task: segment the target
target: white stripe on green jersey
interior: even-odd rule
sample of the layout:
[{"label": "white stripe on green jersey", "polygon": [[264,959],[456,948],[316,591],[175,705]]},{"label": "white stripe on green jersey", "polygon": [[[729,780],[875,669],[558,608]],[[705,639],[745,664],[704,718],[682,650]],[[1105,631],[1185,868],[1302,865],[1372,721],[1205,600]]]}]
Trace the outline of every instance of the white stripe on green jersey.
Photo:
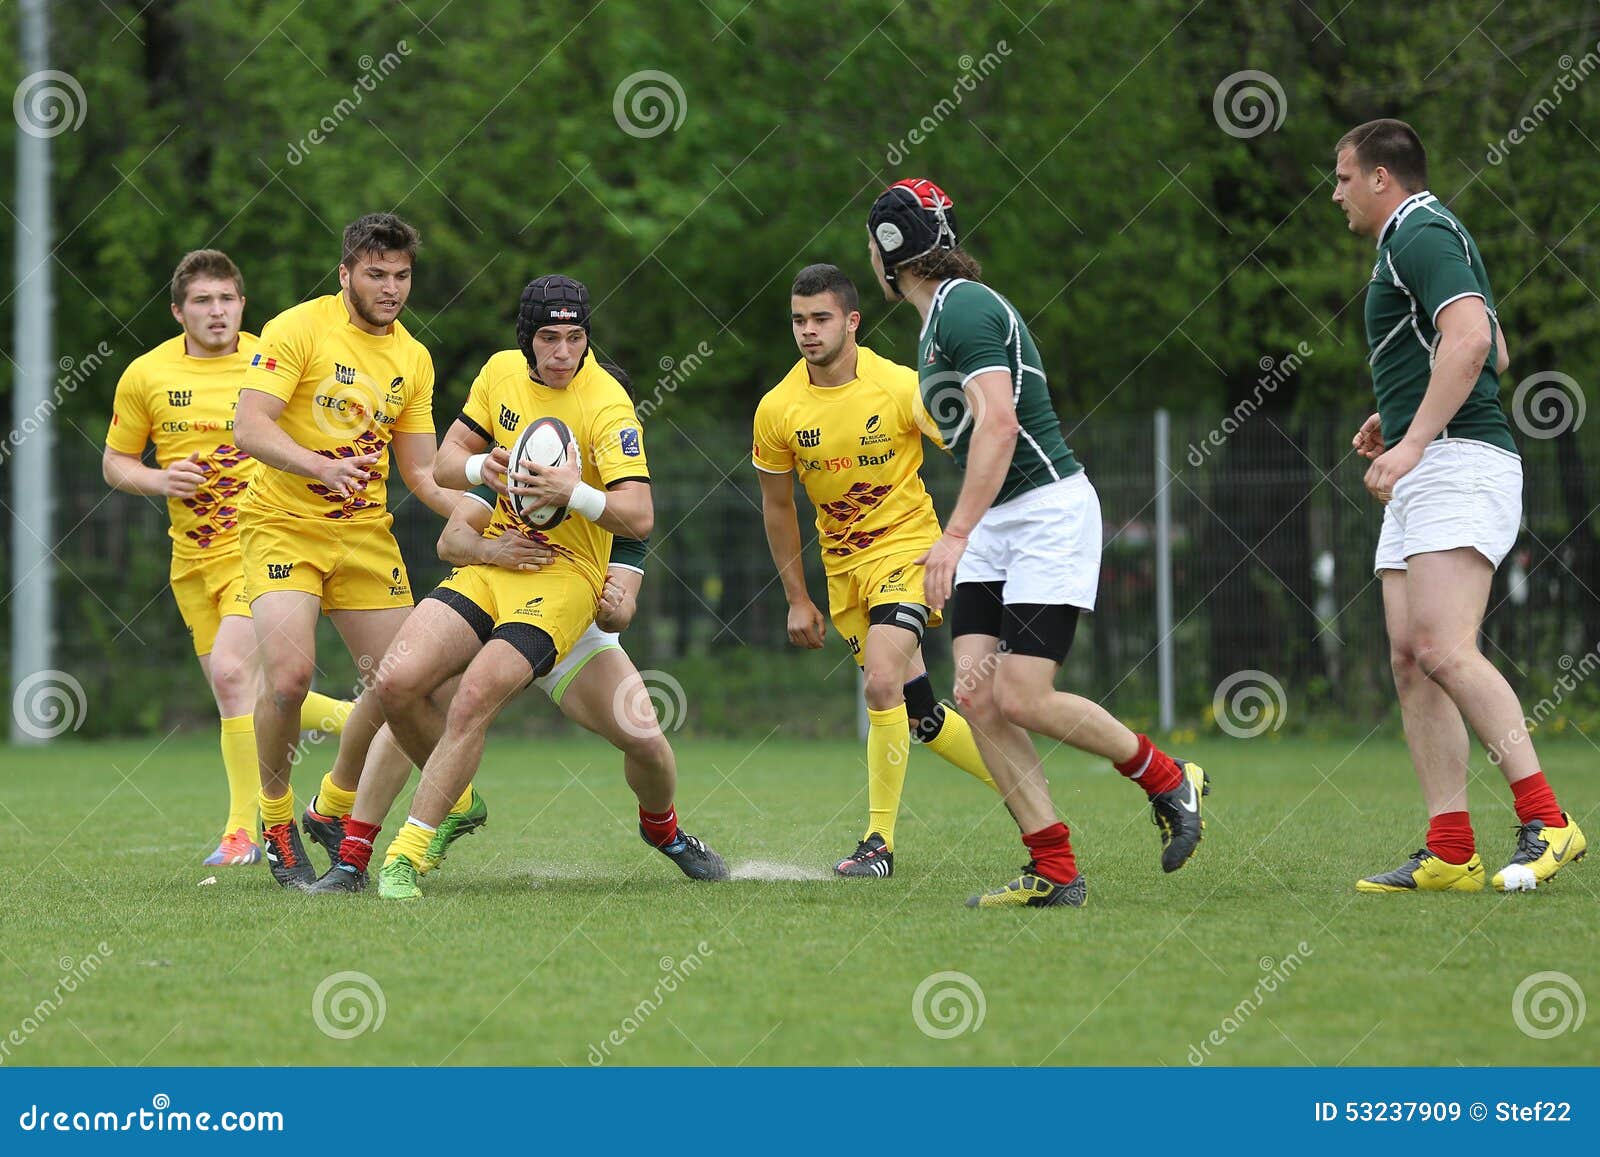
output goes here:
[{"label": "white stripe on green jersey", "polygon": [[1006,373],[1013,383],[1012,398],[1020,429],[1010,467],[995,502],[1004,502],[1024,492],[1073,475],[1082,469],[1063,437],[1039,354],[1027,328],[1006,298],[979,282],[954,278],[939,284],[919,339],[918,367],[923,405],[959,466],[965,471],[974,414],[965,387],[977,375],[992,371]]}]

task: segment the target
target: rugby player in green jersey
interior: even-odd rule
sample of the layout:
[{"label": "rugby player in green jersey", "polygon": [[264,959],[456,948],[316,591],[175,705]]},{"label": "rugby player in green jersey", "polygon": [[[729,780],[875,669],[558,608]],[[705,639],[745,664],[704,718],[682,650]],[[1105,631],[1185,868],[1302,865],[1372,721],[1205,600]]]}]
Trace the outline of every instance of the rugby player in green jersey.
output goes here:
[{"label": "rugby player in green jersey", "polygon": [[1511,861],[1491,878],[1499,890],[1531,890],[1583,855],[1587,844],[1576,822],[1563,812],[1539,765],[1516,694],[1477,644],[1495,570],[1516,541],[1522,511],[1522,466],[1499,395],[1498,374],[1509,366],[1509,357],[1480,250],[1461,222],[1427,188],[1427,159],[1416,131],[1402,121],[1387,119],[1360,124],[1337,143],[1334,200],[1353,232],[1376,242],[1377,253],[1366,295],[1365,322],[1377,409],[1352,439],[1356,451],[1371,461],[1365,485],[1385,510],[1375,561],[1407,741],[1430,818],[1426,844],[1396,869],[1357,881],[1358,892],[1481,891],[1486,880],[1467,812],[1469,725],[1511,786],[1520,826]]},{"label": "rugby player in green jersey", "polygon": [[925,594],[935,611],[950,601],[957,674],[956,700],[972,727],[981,753],[1019,826],[1031,857],[1018,878],[968,901],[974,907],[1082,905],[1087,892],[1064,824],[1058,820],[1030,731],[1108,759],[1148,793],[1161,837],[1163,870],[1175,871],[1193,854],[1201,838],[1206,775],[1198,765],[1163,753],[1092,700],[1053,688],[1073,640],[1079,615],[1095,606],[1103,534],[1098,497],[1062,435],[1037,347],[1013,304],[982,282],[978,264],[959,247],[953,201],[929,180],[898,181],[875,200],[869,216],[869,256],[885,297],[911,301],[923,319],[917,358],[920,400],[963,474],[961,493],[940,537],[918,562],[926,565]]}]

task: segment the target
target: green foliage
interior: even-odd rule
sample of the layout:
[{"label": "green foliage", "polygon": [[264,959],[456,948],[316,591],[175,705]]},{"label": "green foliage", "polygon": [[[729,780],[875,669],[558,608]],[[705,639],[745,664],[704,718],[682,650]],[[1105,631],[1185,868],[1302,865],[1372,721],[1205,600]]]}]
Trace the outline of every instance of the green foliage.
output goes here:
[{"label": "green foliage", "polygon": [[[539,271],[570,270],[596,291],[596,345],[632,371],[682,469],[744,476],[740,448],[755,401],[796,356],[784,321],[788,280],[805,262],[835,260],[863,286],[864,339],[889,356],[908,356],[917,319],[873,289],[861,226],[872,195],[897,176],[927,173],[952,191],[970,247],[1034,328],[1069,435],[1098,481],[1120,464],[1116,426],[1161,405],[1204,424],[1252,392],[1262,364],[1305,344],[1313,351],[1270,399],[1276,425],[1361,405],[1369,394],[1360,306],[1371,254],[1328,203],[1333,142],[1350,125],[1379,114],[1411,119],[1430,147],[1434,188],[1474,230],[1491,269],[1514,361],[1507,386],[1538,368],[1584,375],[1600,354],[1594,203],[1600,12],[1558,0],[1412,5],[1136,0],[1118,4],[742,4],[658,5],[625,0],[557,7],[524,0],[239,0],[109,0],[56,6],[51,66],[73,74],[88,98],[83,127],[54,137],[56,354],[78,359],[104,341],[115,353],[62,407],[58,441],[77,480],[64,489],[62,557],[94,556],[79,524],[117,374],[131,357],[173,332],[165,295],[170,268],[185,250],[211,244],[231,252],[248,277],[248,327],[334,285],[341,226],[360,212],[393,207],[420,226],[424,241],[407,322],[431,347],[438,370],[437,419],[449,422],[482,360],[509,344],[519,286]],[[730,643],[726,616],[773,618],[771,575],[743,487],[697,508],[695,494],[662,510],[688,518],[663,558],[685,576],[652,606],[669,620],[645,653],[705,656],[709,681]],[[60,633],[110,648],[136,611],[168,628],[140,633],[173,693],[203,703],[165,602],[150,603],[165,553],[160,534],[142,522],[132,545],[150,556],[81,568],[103,605],[63,579]],[[1213,102],[1224,79],[1249,68],[1270,74],[1283,91],[1281,126],[1246,138],[1223,132]],[[1541,542],[1569,542],[1571,571],[1600,566],[1588,489],[1577,483],[1528,511]],[[652,137],[625,132],[616,109],[626,81],[647,70],[667,71],[682,94],[682,124]],[[1241,569],[1223,595],[1237,600],[1305,570],[1294,543]],[[1260,440],[1240,440],[1184,479],[1196,493],[1258,467]],[[1297,542],[1312,540],[1294,506],[1309,472],[1260,493]],[[1279,639],[1312,634],[1297,601],[1283,590],[1259,603]],[[16,6],[0,7],[0,60],[17,68]],[[1107,507],[1108,518],[1131,519],[1150,494],[1144,482]],[[1224,532],[1189,544],[1195,557],[1239,549]],[[671,620],[700,606],[725,617],[706,630]],[[1234,659],[1236,641],[1210,632],[1210,652]],[[1575,445],[1560,462],[1565,478],[1583,473]],[[13,138],[0,135],[0,170],[12,172]],[[1115,653],[1134,664],[1146,650],[1121,638]],[[13,366],[0,358],[0,398],[10,397]],[[1150,701],[1143,669],[1124,693]],[[0,300],[0,330],[10,332],[14,299]],[[1529,116],[1537,126],[1506,146],[1507,133]],[[105,717],[133,722],[132,701]]]}]

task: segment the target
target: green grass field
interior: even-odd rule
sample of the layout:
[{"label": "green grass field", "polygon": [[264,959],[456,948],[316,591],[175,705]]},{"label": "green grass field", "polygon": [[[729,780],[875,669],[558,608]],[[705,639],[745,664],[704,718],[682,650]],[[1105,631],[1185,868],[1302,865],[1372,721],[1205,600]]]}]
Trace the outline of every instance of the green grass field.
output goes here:
[{"label": "green grass field", "polygon": [[[0,1048],[8,1065],[421,1064],[1100,1064],[1592,1064],[1594,1042],[1582,1033],[1530,1038],[1513,1019],[1513,991],[1531,973],[1554,969],[1600,995],[1600,931],[1594,919],[1600,865],[1581,863],[1539,894],[1357,897],[1353,878],[1395,864],[1420,843],[1422,816],[1402,745],[1394,739],[1205,741],[1183,745],[1213,773],[1207,841],[1185,870],[1164,878],[1142,794],[1087,758],[1057,750],[1046,763],[1091,885],[1086,909],[980,913],[961,906],[968,893],[999,882],[1023,859],[1010,820],[986,791],[924,751],[914,755],[891,881],[833,881],[827,867],[853,846],[864,811],[864,777],[855,743],[679,741],[682,816],[734,865],[733,883],[695,886],[638,840],[618,756],[596,740],[494,740],[478,782],[492,807],[490,827],[460,845],[418,905],[383,904],[374,894],[318,901],[277,889],[264,869],[207,869],[199,865],[220,815],[221,777],[210,736],[81,745],[0,755]],[[382,992],[382,1024],[344,1040],[319,1031],[312,999],[325,978],[346,970],[367,974]],[[935,972],[966,973],[983,1021],[948,1039],[926,1035],[913,1012],[914,992]],[[1545,748],[1552,780],[1581,818],[1593,805],[1595,748],[1580,740]],[[1513,819],[1503,783],[1475,782],[1478,834],[1492,872],[1511,852]],[[933,995],[932,1027],[960,1003]],[[62,973],[83,972],[92,952],[99,966],[61,992]],[[297,791],[314,790],[314,759],[297,775]],[[333,1027],[357,1006],[334,1000]]]}]

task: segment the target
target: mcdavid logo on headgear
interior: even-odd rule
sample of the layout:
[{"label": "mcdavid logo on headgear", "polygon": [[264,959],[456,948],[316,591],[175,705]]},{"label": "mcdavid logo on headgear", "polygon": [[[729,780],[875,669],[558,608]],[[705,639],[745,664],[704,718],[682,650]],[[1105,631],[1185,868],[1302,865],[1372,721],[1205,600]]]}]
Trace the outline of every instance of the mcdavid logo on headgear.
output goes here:
[{"label": "mcdavid logo on headgear", "polygon": [[[583,283],[564,275],[555,274],[537,277],[526,285],[521,294],[516,324],[517,346],[524,354],[531,370],[536,368],[532,350],[533,335],[543,326],[555,324],[577,324],[588,334],[590,327],[590,304],[588,290]],[[585,363],[589,352],[586,348],[578,367]]]}]

